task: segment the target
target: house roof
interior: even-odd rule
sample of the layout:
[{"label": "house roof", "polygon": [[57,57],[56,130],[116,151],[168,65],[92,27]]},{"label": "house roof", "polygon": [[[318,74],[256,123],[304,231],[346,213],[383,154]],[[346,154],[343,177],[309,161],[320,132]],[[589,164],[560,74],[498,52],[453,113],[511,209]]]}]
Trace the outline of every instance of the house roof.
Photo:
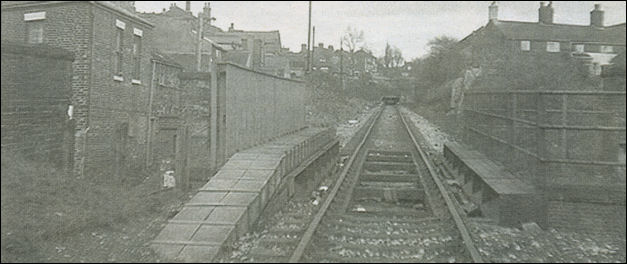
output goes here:
[{"label": "house roof", "polygon": [[545,40],[554,40],[558,41],[562,40],[576,42],[595,42],[619,44],[625,44],[625,23],[603,28],[600,28],[584,25],[552,24],[545,24],[534,22],[508,21],[499,20],[495,22],[490,22],[509,39]]},{"label": "house roof", "polygon": [[153,51],[152,54],[152,59],[161,63],[165,64],[179,68],[183,68],[183,66],[167,55],[162,53],[158,51]]},{"label": "house roof", "polygon": [[245,67],[249,67],[250,55],[252,54],[248,51],[238,50],[233,50],[235,51],[230,51],[226,53],[223,59],[226,61],[228,61]]},{"label": "house roof", "polygon": [[[244,31],[234,30],[236,31],[225,32],[217,34],[214,34],[215,36],[223,39],[229,43],[236,38],[239,38],[236,43],[240,43],[242,38],[246,38],[259,39],[263,40],[264,44],[267,48],[267,52],[277,52],[277,53],[281,51],[281,43],[280,34],[278,30],[268,31]],[[214,37],[212,34],[212,38]]]}]

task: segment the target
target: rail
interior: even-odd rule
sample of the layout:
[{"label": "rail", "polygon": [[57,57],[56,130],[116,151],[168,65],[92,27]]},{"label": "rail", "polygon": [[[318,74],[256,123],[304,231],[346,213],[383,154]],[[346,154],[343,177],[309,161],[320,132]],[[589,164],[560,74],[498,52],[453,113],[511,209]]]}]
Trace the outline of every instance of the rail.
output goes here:
[{"label": "rail", "polygon": [[322,219],[328,210],[331,203],[338,192],[351,167],[373,129],[374,125],[381,115],[383,111],[383,106],[372,120],[362,140],[350,157],[348,161],[344,166],[342,171],[329,195],[324,202],[312,220],[296,248],[289,259],[289,263],[296,263],[301,259],[315,232]]},{"label": "rail", "polygon": [[460,233],[462,237],[464,245],[471,256],[474,263],[483,263],[481,256],[476,248],[468,230],[465,225],[451,198],[449,196],[447,191],[437,176],[437,171],[435,171],[429,160],[421,148],[406,121],[404,116],[399,113],[402,121],[410,136],[415,147],[419,153],[428,170],[431,177],[436,184],[446,203],[447,207],[453,218],[457,229]]}]

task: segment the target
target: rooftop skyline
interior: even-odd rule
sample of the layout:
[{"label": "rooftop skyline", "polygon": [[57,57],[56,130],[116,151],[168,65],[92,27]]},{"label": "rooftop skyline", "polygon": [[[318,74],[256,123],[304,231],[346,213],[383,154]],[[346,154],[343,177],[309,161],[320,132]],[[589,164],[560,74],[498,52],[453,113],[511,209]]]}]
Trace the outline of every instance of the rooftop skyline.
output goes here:
[{"label": "rooftop skyline", "polygon": [[[407,61],[427,54],[427,42],[437,36],[446,35],[461,39],[488,22],[488,7],[492,1],[466,2],[320,2],[312,1],[312,25],[316,27],[315,45],[321,42],[326,46],[331,45],[339,49],[340,38],[348,26],[363,30],[366,45],[377,56],[382,56],[386,42],[401,49],[404,57]],[[307,42],[307,25],[308,5],[307,1],[293,2],[235,2],[211,1],[212,15],[216,20],[212,23],[226,31],[233,22],[236,29],[251,30],[280,30],[282,45],[296,52],[300,50],[300,45]],[[607,26],[625,22],[626,2],[593,1],[565,2],[557,1],[553,3],[554,9],[554,23],[588,25],[590,13],[595,4],[600,4],[605,13],[604,24]],[[499,20],[508,20],[537,22],[539,2],[519,2],[499,1]],[[160,12],[174,3],[181,8],[185,9],[185,1],[171,1],[139,2],[135,4],[138,12]],[[191,10],[195,15],[202,9],[204,1],[191,1]]]}]

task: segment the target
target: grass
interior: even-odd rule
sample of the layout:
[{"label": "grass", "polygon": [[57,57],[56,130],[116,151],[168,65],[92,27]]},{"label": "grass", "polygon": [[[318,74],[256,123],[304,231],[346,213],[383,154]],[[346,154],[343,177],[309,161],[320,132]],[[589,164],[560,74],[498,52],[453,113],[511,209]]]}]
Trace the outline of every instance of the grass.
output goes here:
[{"label": "grass", "polygon": [[158,177],[135,186],[124,186],[102,183],[72,177],[63,171],[55,169],[51,164],[29,161],[3,151],[2,156],[1,198],[2,202],[1,213],[2,241],[2,262],[45,261],[50,248],[54,244],[76,234],[97,228],[104,229],[125,224],[133,219],[158,214],[174,195],[181,195],[172,193],[168,195],[151,195],[159,186]]}]

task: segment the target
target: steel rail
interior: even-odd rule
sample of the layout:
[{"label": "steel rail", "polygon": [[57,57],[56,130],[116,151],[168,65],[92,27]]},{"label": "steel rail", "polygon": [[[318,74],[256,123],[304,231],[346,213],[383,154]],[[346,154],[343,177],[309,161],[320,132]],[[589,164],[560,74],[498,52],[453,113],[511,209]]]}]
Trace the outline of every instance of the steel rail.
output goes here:
[{"label": "steel rail", "polygon": [[314,234],[322,219],[328,210],[331,203],[337,194],[345,178],[365,143],[370,135],[375,124],[380,117],[382,112],[383,112],[384,106],[382,105],[378,113],[373,118],[363,138],[352,154],[347,163],[345,163],[342,171],[339,177],[335,183],[331,191],[309,225],[299,243],[289,259],[288,263],[298,263],[302,257]]},{"label": "steel rail", "polygon": [[418,143],[412,131],[407,123],[403,114],[397,108],[397,112],[400,116],[403,123],[415,147],[419,153],[429,172],[429,174],[436,184],[446,203],[447,207],[453,218],[458,231],[459,231],[463,240],[463,243],[470,255],[474,263],[483,263],[482,258],[475,246],[465,225],[453,202],[443,184],[437,176],[437,172],[430,163],[429,159],[427,157]]}]

